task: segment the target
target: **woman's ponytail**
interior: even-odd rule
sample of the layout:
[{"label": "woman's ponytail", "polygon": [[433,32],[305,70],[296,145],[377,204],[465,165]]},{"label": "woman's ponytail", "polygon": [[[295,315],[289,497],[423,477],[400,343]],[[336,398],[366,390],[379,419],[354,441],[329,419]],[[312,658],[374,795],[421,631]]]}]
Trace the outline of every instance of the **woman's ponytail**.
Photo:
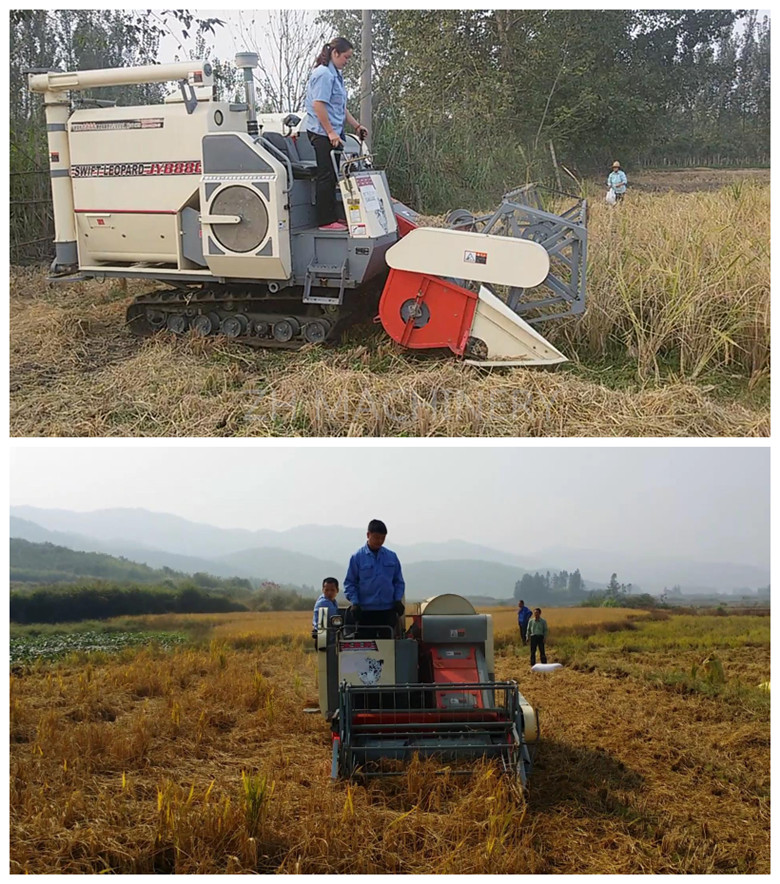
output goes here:
[{"label": "woman's ponytail", "polygon": [[322,65],[327,66],[331,59],[332,52],[337,51],[340,55],[351,49],[354,49],[352,43],[343,37],[337,37],[324,45],[315,61],[315,67]]},{"label": "woman's ponytail", "polygon": [[330,58],[332,48],[330,43],[326,43],[315,60],[315,67],[322,65],[328,65]]}]

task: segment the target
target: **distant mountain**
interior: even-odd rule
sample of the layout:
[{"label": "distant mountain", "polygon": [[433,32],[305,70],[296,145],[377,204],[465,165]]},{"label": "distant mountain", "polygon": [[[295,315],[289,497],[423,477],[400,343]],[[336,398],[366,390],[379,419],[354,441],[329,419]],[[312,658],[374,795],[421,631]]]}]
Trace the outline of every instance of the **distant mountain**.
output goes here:
[{"label": "distant mountain", "polygon": [[[91,538],[92,545],[139,549],[158,550],[201,558],[220,558],[252,549],[273,548],[341,564],[344,572],[350,556],[365,543],[365,529],[330,525],[304,525],[282,531],[217,528],[168,514],[152,512],[144,509],[108,509],[85,513],[17,506],[11,508],[12,518],[24,519],[50,531]],[[388,546],[399,554],[403,563],[473,559],[496,562],[520,568],[517,579],[527,567],[522,560],[512,552],[460,540],[435,543],[395,544],[391,532],[388,538]]]},{"label": "distant mountain", "polygon": [[85,535],[48,529],[28,520],[10,516],[10,538],[20,538],[33,542],[48,543],[74,550],[88,552],[97,552],[121,557],[156,568],[168,567],[178,571],[191,574],[199,571],[225,577],[241,575],[226,574],[226,567],[220,563],[197,557],[179,555],[175,553],[140,546],[135,543],[116,539],[110,540],[103,540]]},{"label": "distant mountain", "polygon": [[127,543],[136,548],[162,549],[180,554],[208,558],[247,548],[254,545],[253,531],[241,529],[222,529],[190,521],[174,515],[153,512],[143,509],[118,508],[84,512],[23,507],[11,507],[11,515],[31,521],[52,531],[73,533],[90,536],[96,540]]},{"label": "distant mountain", "polygon": [[184,575],[171,570],[166,571],[153,569],[145,565],[103,553],[78,551],[49,543],[37,543],[13,537],[10,541],[10,578],[12,582],[52,583],[73,581],[85,577],[115,582],[150,583],[160,583],[172,577],[184,577]]},{"label": "distant mountain", "polygon": [[521,574],[516,568],[498,563],[475,560],[458,560],[443,562],[415,562],[403,565],[404,578],[407,585],[407,600],[421,600],[442,593],[449,592],[468,597],[485,596],[506,600],[512,598],[516,581],[520,578]]},{"label": "distant mountain", "polygon": [[[318,589],[324,576],[335,576],[342,583],[347,570],[348,555],[341,562],[275,548],[244,549],[218,558],[204,558],[173,553],[165,550],[134,547],[129,543],[90,538],[84,535],[48,530],[24,519],[11,516],[11,535],[40,538],[49,543],[67,538],[75,548],[90,552],[108,553],[153,569],[168,568],[189,574],[204,572],[219,577],[245,577],[255,581],[268,580],[284,584],[308,585]],[[512,596],[515,582],[522,574],[521,569],[495,562],[474,560],[407,562],[402,559],[408,601],[418,601],[442,592],[453,592],[468,596],[487,596],[507,599]]]},{"label": "distant mountain", "polygon": [[[18,506],[11,508],[11,535],[34,541],[45,541],[75,549],[120,555],[156,568],[166,566],[185,572],[205,571],[220,577],[238,576],[318,586],[322,576],[344,577],[350,555],[366,541],[364,529],[341,526],[304,525],[283,531],[217,528],[169,514],[139,509],[115,508],[86,513]],[[631,583],[639,590],[659,594],[664,587],[681,586],[684,591],[729,592],[741,588],[768,585],[770,569],[734,563],[703,562],[676,557],[648,556],[628,553],[554,546],[534,555],[458,540],[434,543],[394,544],[391,531],[387,545],[399,554],[412,591],[422,599],[433,584],[437,593],[451,584],[450,591],[509,598],[523,573],[580,569],[587,589],[605,586],[614,571],[622,583]]]},{"label": "distant mountain", "polygon": [[257,555],[250,557],[244,551],[234,554],[237,560],[231,561],[230,557],[211,559],[138,546],[130,542],[97,539],[79,534],[48,530],[27,520],[11,516],[10,537],[43,543],[48,543],[78,551],[104,553],[155,569],[168,568],[188,574],[201,572],[224,578],[243,577],[257,581],[266,580],[283,584],[310,585],[319,587],[324,576],[336,576],[341,580],[340,568],[331,562],[321,562],[311,557],[274,550],[256,551]]},{"label": "distant mountain", "polygon": [[262,576],[266,579],[299,585],[308,585],[319,589],[324,578],[330,576],[336,577],[341,585],[346,572],[347,562],[339,563],[281,549],[262,548],[245,550],[228,555],[219,560],[220,564],[232,573],[247,576]]},{"label": "distant mountain", "polygon": [[470,560],[499,563],[513,567],[519,578],[526,571],[531,569],[526,557],[517,556],[513,552],[493,548],[483,545],[461,540],[451,540],[443,542],[423,542],[406,545],[394,545],[388,541],[388,545],[398,553],[404,563]]},{"label": "distant mountain", "polygon": [[12,515],[10,519],[10,538],[19,538],[38,543],[50,543],[72,549],[100,552],[115,548],[112,544],[99,541],[92,537],[71,532],[52,530],[46,528],[37,523]]},{"label": "distant mountain", "polygon": [[592,580],[605,587],[612,573],[616,573],[621,583],[632,583],[639,591],[657,594],[678,584],[686,593],[729,592],[745,587],[754,588],[768,584],[770,580],[770,570],[751,565],[725,562],[705,562],[675,557],[653,556],[598,550],[569,548],[555,546],[532,557],[538,561],[555,562],[557,566],[571,569],[577,567]]}]

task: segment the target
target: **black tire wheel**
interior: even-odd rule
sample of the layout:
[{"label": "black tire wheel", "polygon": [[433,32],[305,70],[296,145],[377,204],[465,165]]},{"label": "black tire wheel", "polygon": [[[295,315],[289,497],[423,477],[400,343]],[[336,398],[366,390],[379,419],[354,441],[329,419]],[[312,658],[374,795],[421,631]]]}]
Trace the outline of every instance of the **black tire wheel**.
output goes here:
[{"label": "black tire wheel", "polygon": [[300,325],[296,319],[289,317],[280,320],[275,323],[273,327],[273,336],[275,340],[281,343],[287,343],[293,339],[300,331]]},{"label": "black tire wheel", "polygon": [[166,324],[168,330],[178,335],[184,334],[187,330],[189,326],[189,321],[187,317],[182,314],[172,314],[168,316]]},{"label": "black tire wheel", "polygon": [[246,333],[248,326],[248,319],[242,314],[236,314],[222,319],[221,328],[221,332],[227,337],[232,338],[236,338],[240,337]]},{"label": "black tire wheel", "polygon": [[324,342],[327,337],[329,329],[328,324],[322,320],[316,320],[306,323],[303,329],[303,336],[308,343],[317,344]]}]

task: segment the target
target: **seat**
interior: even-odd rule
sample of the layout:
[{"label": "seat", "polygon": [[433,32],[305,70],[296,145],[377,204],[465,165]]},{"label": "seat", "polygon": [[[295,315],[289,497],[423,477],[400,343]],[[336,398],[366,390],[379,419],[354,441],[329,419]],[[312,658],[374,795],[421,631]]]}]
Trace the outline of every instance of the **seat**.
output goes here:
[{"label": "seat", "polygon": [[316,163],[307,162],[302,160],[299,154],[294,140],[274,132],[263,132],[263,138],[272,145],[289,159],[293,170],[293,177],[296,179],[313,179],[316,175]]},{"label": "seat", "polygon": [[310,161],[316,163],[316,155],[313,147],[310,141],[306,130],[301,130],[298,134],[293,136],[292,139],[296,147],[299,156],[302,161]]}]

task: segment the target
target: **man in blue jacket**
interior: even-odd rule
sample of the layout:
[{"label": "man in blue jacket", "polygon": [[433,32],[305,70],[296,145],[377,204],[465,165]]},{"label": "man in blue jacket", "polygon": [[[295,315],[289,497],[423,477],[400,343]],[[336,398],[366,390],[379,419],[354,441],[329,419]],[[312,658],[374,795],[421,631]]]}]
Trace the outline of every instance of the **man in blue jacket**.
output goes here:
[{"label": "man in blue jacket", "polygon": [[[351,557],[344,583],[344,594],[351,605],[348,614],[350,620],[362,627],[395,626],[399,617],[404,613],[403,600],[405,589],[400,563],[396,554],[384,546],[387,528],[381,520],[374,519],[369,522],[366,544]],[[372,637],[391,637],[387,629],[374,629]],[[361,630],[363,635],[368,634],[365,630]]]},{"label": "man in blue jacket", "polygon": [[518,601],[518,623],[521,633],[522,644],[525,646],[527,643],[527,626],[528,622],[532,616],[532,612],[530,608],[526,607],[523,600]]}]

